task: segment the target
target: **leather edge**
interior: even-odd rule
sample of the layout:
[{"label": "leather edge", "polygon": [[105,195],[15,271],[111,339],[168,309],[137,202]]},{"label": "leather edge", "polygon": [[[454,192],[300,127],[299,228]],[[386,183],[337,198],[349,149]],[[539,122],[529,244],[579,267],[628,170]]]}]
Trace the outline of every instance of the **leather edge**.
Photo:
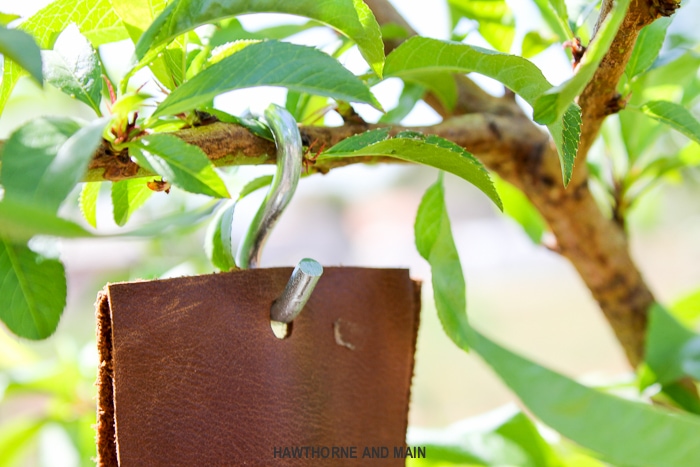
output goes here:
[{"label": "leather edge", "polygon": [[[415,356],[417,349],[418,334],[420,326],[420,316],[422,305],[422,281],[413,279],[409,279],[413,285],[413,322],[414,324],[411,361],[409,379],[407,386],[408,390],[407,397],[407,406],[404,424],[404,432],[407,433],[408,425],[408,416],[410,411],[411,401],[411,392],[415,370]],[[404,442],[406,445],[406,441],[404,438]]]},{"label": "leather edge", "polygon": [[97,382],[98,392],[97,423],[96,427],[97,437],[97,465],[101,467],[119,467],[116,445],[115,418],[113,390],[113,350],[112,337],[111,314],[108,292],[108,286],[98,293],[96,303],[97,339],[99,362]]}]

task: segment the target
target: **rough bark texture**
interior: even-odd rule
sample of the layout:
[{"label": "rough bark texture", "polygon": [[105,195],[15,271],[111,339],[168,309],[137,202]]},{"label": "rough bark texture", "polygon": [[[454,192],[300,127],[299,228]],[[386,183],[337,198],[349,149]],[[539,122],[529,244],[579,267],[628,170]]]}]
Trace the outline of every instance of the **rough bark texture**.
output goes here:
[{"label": "rough bark texture", "polygon": [[[624,106],[623,96],[619,95],[616,90],[617,85],[623,74],[632,52],[637,38],[642,28],[662,16],[669,16],[681,3],[673,0],[632,0],[628,11],[608,52],[594,75],[592,80],[579,97],[578,102],[582,109],[582,132],[578,155],[579,161],[585,157],[594,141],[606,116],[615,112]],[[614,0],[604,0],[601,9],[601,14],[598,20],[598,28],[612,6]],[[579,168],[585,165],[578,163]]]},{"label": "rough bark texture", "polygon": [[[672,14],[680,4],[672,0],[633,0],[614,42],[591,81],[579,98],[583,121],[583,131],[573,179],[567,189],[562,186],[558,157],[550,138],[525,115],[508,93],[502,97],[494,97],[484,91],[466,76],[456,76],[460,99],[452,112],[442,107],[434,96],[426,95],[426,100],[445,120],[438,125],[418,129],[450,139],[473,153],[503,178],[523,190],[547,221],[557,240],[556,250],[571,261],[597,301],[625,351],[630,363],[635,366],[643,360],[647,309],[655,299],[630,255],[628,241],[620,224],[606,217],[596,204],[589,190],[585,158],[606,116],[617,110],[622,102],[615,92],[640,30],[658,17]],[[202,148],[216,165],[233,165],[275,163],[275,144],[253,135],[244,128],[229,124],[215,123],[209,125],[178,131],[175,135]],[[90,166],[89,180],[115,180],[149,175],[131,162],[127,154],[116,154],[106,145],[99,150]],[[332,145],[345,138],[376,126],[354,123],[335,128],[321,127],[301,127],[302,138],[309,143]],[[386,0],[365,0],[381,24],[396,23],[414,35],[411,27]],[[355,158],[317,162],[310,170],[324,173],[335,167],[354,163],[398,162],[389,158]],[[604,0],[598,25],[610,9],[612,0]],[[386,42],[387,53],[397,46],[399,42]],[[404,129],[395,125],[392,132]]]}]

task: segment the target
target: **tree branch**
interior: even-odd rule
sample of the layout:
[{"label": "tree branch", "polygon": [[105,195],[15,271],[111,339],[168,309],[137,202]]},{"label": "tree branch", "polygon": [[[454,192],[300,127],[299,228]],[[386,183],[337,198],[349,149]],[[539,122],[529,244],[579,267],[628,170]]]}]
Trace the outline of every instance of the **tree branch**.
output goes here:
[{"label": "tree branch", "polygon": [[[605,217],[596,204],[588,188],[588,176],[585,159],[605,117],[621,103],[615,89],[628,61],[641,28],[663,15],[670,15],[680,4],[675,0],[633,0],[618,33],[590,83],[579,98],[583,113],[583,126],[574,177],[568,189],[561,186],[558,158],[552,143],[515,147],[513,152],[487,157],[464,141],[458,142],[473,152],[502,177],[522,189],[545,218],[557,239],[559,252],[571,261],[599,304],[624,349],[630,363],[635,366],[643,360],[647,310],[654,300],[653,296],[629,254],[629,247],[625,233],[619,224]],[[512,101],[488,95],[466,77],[458,77],[459,99],[454,114],[477,112],[492,114],[514,114],[522,113]],[[406,23],[387,0],[366,0],[381,22],[392,22],[406,27]],[[444,118],[451,114],[442,107],[434,96],[428,95],[425,100]],[[612,7],[613,0],[604,0],[598,22],[598,28]],[[415,33],[409,26],[407,30],[411,35]],[[387,44],[390,50],[398,44]]]},{"label": "tree branch", "polygon": [[[411,130],[436,135],[449,139],[479,155],[485,163],[505,169],[503,155],[524,151],[531,151],[547,143],[548,137],[523,116],[505,116],[482,114],[468,114],[446,120],[434,126],[420,127],[390,126],[390,134],[394,135],[400,131]],[[272,164],[276,162],[276,151],[274,143],[254,135],[244,128],[233,124],[218,123],[181,130],[171,134],[188,143],[200,147],[216,166]],[[126,151],[116,154],[106,142],[99,149],[89,166],[86,181],[115,181],[152,175],[133,162]],[[387,125],[348,124],[338,127],[300,126],[301,140],[315,143],[315,147],[330,147],[350,136]],[[387,157],[355,157],[320,161],[311,166],[310,172],[325,173],[332,169],[356,163],[398,163],[399,159]]]},{"label": "tree branch", "polygon": [[[638,36],[642,28],[648,25],[661,16],[670,16],[680,5],[680,1],[672,0],[633,0],[612,44],[592,79],[579,97],[578,102],[582,109],[582,133],[577,158],[577,166],[583,169],[583,162],[598,134],[603,121],[609,115],[618,111],[624,103],[621,96],[617,93],[617,86],[629,60]],[[596,32],[612,7],[613,0],[604,0],[597,23]]]},{"label": "tree branch", "polygon": [[590,192],[587,179],[573,181],[566,190],[561,183],[559,166],[555,148],[550,144],[540,153],[535,153],[526,159],[517,161],[515,176],[507,179],[520,187],[547,221],[557,241],[557,251],[571,261],[608,320],[630,363],[634,368],[643,361],[647,311],[655,299],[630,255],[628,240],[623,229],[616,223],[604,216]]}]

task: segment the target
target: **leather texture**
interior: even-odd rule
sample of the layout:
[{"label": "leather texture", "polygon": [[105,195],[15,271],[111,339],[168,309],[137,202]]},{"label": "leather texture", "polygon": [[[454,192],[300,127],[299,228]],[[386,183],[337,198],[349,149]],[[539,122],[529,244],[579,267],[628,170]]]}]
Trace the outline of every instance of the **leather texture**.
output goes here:
[{"label": "leather texture", "polygon": [[[394,458],[394,447],[405,447],[405,434],[420,304],[420,283],[411,280],[406,270],[327,267],[304,310],[291,325],[291,333],[285,340],[275,337],[270,326],[270,305],[281,294],[293,268],[256,269],[202,276],[107,285],[97,298],[99,365],[98,466],[186,466],[367,465],[404,466],[404,458]],[[376,453],[388,454],[388,458],[361,458],[367,447]]]}]

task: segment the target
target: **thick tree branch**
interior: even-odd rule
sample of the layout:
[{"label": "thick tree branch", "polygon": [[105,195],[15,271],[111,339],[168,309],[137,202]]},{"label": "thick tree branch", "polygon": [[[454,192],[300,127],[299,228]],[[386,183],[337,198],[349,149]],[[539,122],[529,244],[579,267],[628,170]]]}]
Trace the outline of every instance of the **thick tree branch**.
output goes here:
[{"label": "thick tree branch", "polygon": [[[435,134],[453,141],[479,155],[485,163],[507,171],[507,160],[502,155],[531,151],[546,144],[548,137],[523,116],[505,116],[482,114],[470,114],[449,119],[437,125],[425,127],[391,127],[391,135],[406,130],[420,131],[426,134]],[[216,166],[274,164],[276,160],[274,143],[254,135],[242,127],[221,122],[178,131],[173,134],[188,143],[200,147]],[[117,155],[105,142],[91,162],[86,180],[93,181],[109,180],[114,181],[151,175],[134,163],[126,152]],[[319,146],[331,147],[347,137],[384,125],[347,124],[340,127],[300,126],[301,139]],[[330,159],[313,164],[309,171],[324,173],[335,168],[357,163],[402,162],[398,159],[387,157],[355,157],[357,158]]]},{"label": "thick tree branch", "polygon": [[[633,0],[618,33],[595,75],[579,99],[583,112],[583,129],[574,178],[567,190],[561,186],[558,159],[551,142],[540,146],[527,145],[495,157],[486,157],[463,141],[458,142],[479,156],[491,168],[504,178],[522,189],[545,218],[557,239],[559,252],[571,261],[599,304],[624,349],[631,364],[635,366],[643,360],[647,310],[654,298],[630,255],[626,236],[620,225],[605,217],[596,204],[589,190],[585,159],[605,117],[617,108],[621,102],[616,93],[616,87],[628,61],[640,30],[660,16],[671,14],[680,4],[675,0]],[[473,88],[479,88],[467,77],[459,77],[459,101],[453,114],[477,112],[502,114],[519,113],[508,99],[494,97]],[[393,22],[406,28],[406,24],[387,0],[368,0],[368,4],[375,11],[380,22]],[[433,96],[428,95],[425,100],[444,117],[451,115]],[[597,26],[601,24],[613,4],[612,0],[604,0]],[[386,44],[389,50],[398,44]]]},{"label": "thick tree branch", "polygon": [[[605,117],[620,110],[624,105],[623,97],[617,93],[617,86],[628,62],[640,31],[643,27],[648,25],[661,16],[669,16],[680,6],[680,2],[675,0],[633,0],[612,44],[590,82],[579,97],[578,102],[582,109],[582,133],[577,158],[577,165],[581,170],[584,166],[583,162],[598,134]],[[598,29],[612,7],[613,0],[604,0],[597,26]]]},{"label": "thick tree branch", "polygon": [[547,221],[557,240],[557,251],[570,260],[598,303],[633,367],[643,361],[647,310],[653,302],[653,296],[630,255],[628,240],[622,228],[616,223],[604,216],[589,190],[587,179],[572,182],[566,190],[561,184],[560,171],[555,149],[550,144],[541,152],[519,161],[516,167],[517,173],[508,179],[522,189]]}]

